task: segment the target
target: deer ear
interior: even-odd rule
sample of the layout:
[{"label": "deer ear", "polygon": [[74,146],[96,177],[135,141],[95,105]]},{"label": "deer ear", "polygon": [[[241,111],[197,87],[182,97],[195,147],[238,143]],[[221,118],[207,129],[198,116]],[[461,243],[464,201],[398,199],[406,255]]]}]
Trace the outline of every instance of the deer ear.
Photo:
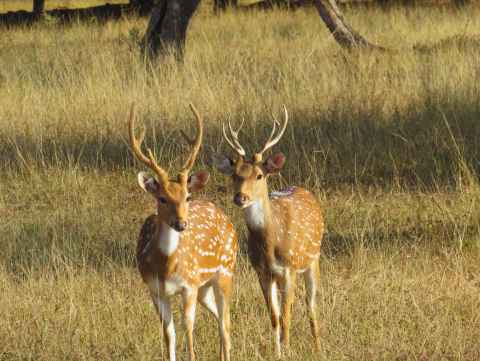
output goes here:
[{"label": "deer ear", "polygon": [[267,175],[268,174],[276,174],[280,172],[280,171],[283,167],[286,159],[284,154],[282,153],[277,153],[268,157],[263,164],[263,167]]},{"label": "deer ear", "polygon": [[149,175],[148,173],[144,172],[139,172],[137,176],[138,183],[142,189],[146,192],[150,193],[154,193],[159,189],[159,185],[155,178]]},{"label": "deer ear", "polygon": [[188,182],[188,186],[189,190],[194,192],[200,190],[206,185],[208,181],[210,176],[209,172],[205,171],[198,171],[190,176]]},{"label": "deer ear", "polygon": [[222,173],[229,176],[233,175],[234,171],[234,161],[227,157],[222,154],[213,154],[212,156],[212,160],[213,166],[219,170]]}]

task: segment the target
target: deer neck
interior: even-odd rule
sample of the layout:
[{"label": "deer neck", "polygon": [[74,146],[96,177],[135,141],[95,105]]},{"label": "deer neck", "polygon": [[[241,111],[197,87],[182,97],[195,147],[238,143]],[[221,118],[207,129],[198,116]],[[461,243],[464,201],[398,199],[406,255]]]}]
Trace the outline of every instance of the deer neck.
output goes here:
[{"label": "deer neck", "polygon": [[244,209],[244,214],[247,226],[251,232],[261,232],[268,228],[271,220],[271,206],[268,197],[264,197],[255,201],[250,205]]},{"label": "deer neck", "polygon": [[162,218],[157,215],[153,218],[154,226],[154,231],[144,237],[148,240],[143,246],[143,248],[137,256],[143,277],[149,279],[158,280],[163,283],[175,272],[178,263],[177,250],[179,246],[180,238],[180,233],[171,228]]},{"label": "deer neck", "polygon": [[158,238],[158,247],[163,256],[168,257],[172,257],[175,253],[178,248],[180,237],[180,232],[178,232],[172,228],[166,223],[162,220],[159,225]]},{"label": "deer neck", "polygon": [[275,258],[274,253],[275,247],[276,231],[273,225],[272,218],[272,209],[270,201],[267,194],[267,196],[263,197],[244,209],[245,220],[250,233],[249,242],[256,243],[249,245],[254,249],[263,253],[262,258],[271,266],[274,262]]}]

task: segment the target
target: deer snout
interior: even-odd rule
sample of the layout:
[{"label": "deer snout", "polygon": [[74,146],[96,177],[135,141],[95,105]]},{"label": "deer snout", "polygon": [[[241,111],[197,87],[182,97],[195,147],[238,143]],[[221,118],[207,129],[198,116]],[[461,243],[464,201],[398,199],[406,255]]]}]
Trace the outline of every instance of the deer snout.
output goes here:
[{"label": "deer snout", "polygon": [[246,195],[240,192],[241,193],[237,193],[234,197],[234,200],[233,200],[236,205],[240,207],[245,206],[249,201],[249,197]]},{"label": "deer snout", "polygon": [[186,221],[178,220],[178,219],[173,222],[172,227],[173,228],[177,231],[180,232],[184,231],[188,226],[188,222]]}]

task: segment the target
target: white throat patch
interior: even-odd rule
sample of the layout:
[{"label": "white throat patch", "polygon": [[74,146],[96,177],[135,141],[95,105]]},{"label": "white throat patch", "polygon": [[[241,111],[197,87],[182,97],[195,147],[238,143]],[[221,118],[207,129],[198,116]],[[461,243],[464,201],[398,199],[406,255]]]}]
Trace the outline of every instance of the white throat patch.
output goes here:
[{"label": "white throat patch", "polygon": [[163,255],[169,256],[177,249],[179,242],[180,237],[180,233],[176,231],[165,223],[162,223],[162,230],[159,236],[159,242],[158,246]]},{"label": "white throat patch", "polygon": [[250,229],[262,229],[265,224],[265,218],[263,206],[261,202],[258,201],[253,203],[249,207],[244,208],[244,212],[247,225]]}]

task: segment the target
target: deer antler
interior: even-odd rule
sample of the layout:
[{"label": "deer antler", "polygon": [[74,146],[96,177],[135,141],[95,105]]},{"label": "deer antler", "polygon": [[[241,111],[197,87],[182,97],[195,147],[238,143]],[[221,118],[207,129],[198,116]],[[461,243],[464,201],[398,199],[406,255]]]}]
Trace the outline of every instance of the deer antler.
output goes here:
[{"label": "deer antler", "polygon": [[270,135],[263,148],[260,152],[256,153],[254,157],[256,160],[260,161],[264,152],[272,147],[279,142],[285,131],[288,123],[288,114],[285,104],[284,107],[284,122],[278,134],[274,137],[276,129],[276,124],[280,125],[278,121],[274,118],[273,127],[273,128]]},{"label": "deer antler", "polygon": [[234,131],[231,125],[230,120],[228,120],[228,125],[229,129],[232,139],[229,138],[226,131],[225,124],[225,123],[222,124],[223,134],[224,137],[227,142],[237,154],[243,157],[247,155],[244,149],[240,143],[238,138],[238,134],[241,129],[242,128],[244,123],[244,119],[242,119],[242,122],[238,129]]},{"label": "deer antler", "polygon": [[144,138],[145,134],[145,130],[144,128],[138,140],[135,136],[135,104],[133,103],[131,107],[129,121],[129,134],[131,147],[138,160],[142,162],[150,168],[157,174],[159,182],[163,185],[167,184],[169,180],[168,178],[168,174],[165,170],[160,167],[156,161],[150,148],[147,148],[148,157],[142,152],[141,148]]},{"label": "deer antler", "polygon": [[188,144],[192,146],[192,149],[189,155],[182,168],[181,173],[188,174],[192,168],[198,155],[202,140],[203,134],[203,119],[195,107],[191,102],[190,107],[192,111],[196,118],[198,131],[194,140],[190,139],[182,130],[181,133],[186,140]]}]

